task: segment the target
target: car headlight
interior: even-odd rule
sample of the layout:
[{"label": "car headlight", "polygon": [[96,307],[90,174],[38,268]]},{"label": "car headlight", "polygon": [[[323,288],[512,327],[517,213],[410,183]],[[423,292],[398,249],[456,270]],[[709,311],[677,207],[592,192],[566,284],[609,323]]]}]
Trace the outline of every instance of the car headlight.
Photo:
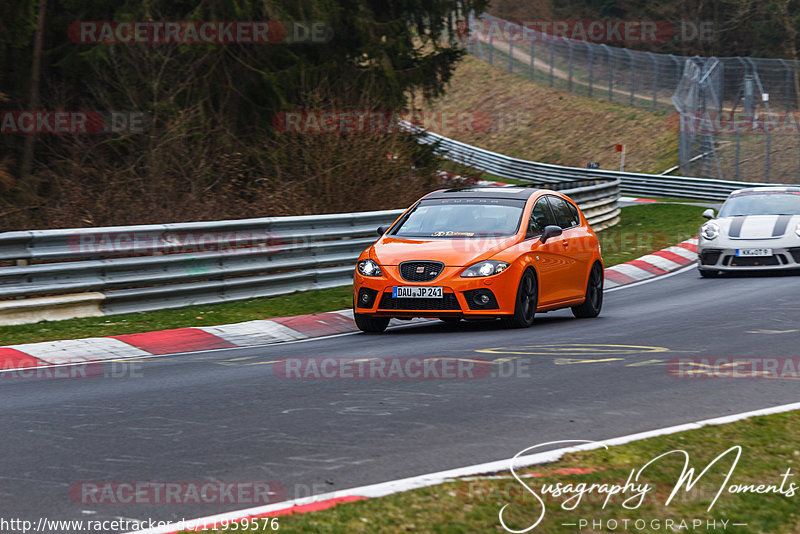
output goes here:
[{"label": "car headlight", "polygon": [[712,240],[716,238],[720,233],[720,227],[716,222],[710,221],[702,225],[700,232],[701,236],[708,240]]},{"label": "car headlight", "polygon": [[377,263],[370,259],[365,259],[367,260],[362,260],[357,263],[357,269],[360,274],[364,276],[377,277],[382,276],[382,272],[380,268]]},{"label": "car headlight", "polygon": [[795,232],[798,237],[800,237],[800,223],[798,223],[795,228]]},{"label": "car headlight", "polygon": [[510,264],[505,262],[489,260],[477,263],[467,268],[461,275],[463,277],[482,277],[491,276],[502,272],[508,268]]}]

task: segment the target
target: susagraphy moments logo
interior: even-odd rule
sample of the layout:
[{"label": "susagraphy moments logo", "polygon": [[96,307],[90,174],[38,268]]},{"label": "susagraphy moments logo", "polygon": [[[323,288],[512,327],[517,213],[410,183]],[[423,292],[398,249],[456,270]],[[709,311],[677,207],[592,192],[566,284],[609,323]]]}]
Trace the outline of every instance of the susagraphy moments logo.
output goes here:
[{"label": "susagraphy moments logo", "polygon": [[[785,498],[794,498],[800,486],[791,480],[795,476],[790,467],[772,479],[764,482],[740,481],[736,480],[736,470],[743,455],[743,446],[737,445],[731,446],[702,467],[692,465],[690,453],[679,448],[659,454],[637,469],[630,469],[626,482],[600,482],[584,483],[544,482],[536,486],[519,474],[515,468],[518,459],[534,450],[558,445],[583,444],[574,450],[587,450],[600,447],[608,449],[606,444],[589,440],[564,440],[542,443],[522,450],[510,460],[511,475],[521,487],[525,497],[532,497],[533,513],[529,523],[522,528],[517,524],[510,524],[508,517],[514,504],[508,503],[501,507],[498,516],[500,524],[506,531],[514,534],[531,532],[539,526],[546,516],[547,506],[545,500],[557,502],[561,509],[578,513],[583,502],[600,502],[603,510],[613,503],[629,511],[639,509],[647,498],[656,499],[656,484],[647,480],[647,476],[654,471],[659,463],[673,457],[683,460],[682,468],[672,485],[666,488],[659,484],[659,495],[668,495],[661,504],[668,508],[679,495],[696,490],[701,480],[708,475],[720,480],[702,488],[709,501],[706,511],[711,512],[720,499],[737,494],[779,495]],[[588,528],[621,531],[699,531],[705,526],[707,530],[727,529],[731,527],[744,527],[748,524],[717,517],[703,519],[696,517],[651,518],[625,519],[590,518],[582,517],[568,523],[562,522],[561,527],[580,531]]]}]

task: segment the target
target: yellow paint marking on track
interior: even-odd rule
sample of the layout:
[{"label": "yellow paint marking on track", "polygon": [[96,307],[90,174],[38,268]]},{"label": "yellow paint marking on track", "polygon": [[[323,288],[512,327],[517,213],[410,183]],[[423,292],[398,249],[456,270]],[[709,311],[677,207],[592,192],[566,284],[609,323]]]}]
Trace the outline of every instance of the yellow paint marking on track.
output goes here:
[{"label": "yellow paint marking on track", "polygon": [[445,361],[443,360],[484,364],[493,364],[504,363],[497,360],[479,360],[467,358],[449,357],[433,357],[429,358],[426,358],[422,361]]},{"label": "yellow paint marking on track", "polygon": [[654,360],[649,360],[627,364],[626,367],[637,367],[652,366],[667,365],[666,360],[652,359]]},{"label": "yellow paint marking on track", "polygon": [[584,356],[588,354],[607,355],[618,355],[663,353],[672,351],[666,347],[605,344],[550,344],[548,345],[533,345],[517,347],[502,347],[482,349],[476,349],[477,353],[498,354],[533,355],[552,356]]},{"label": "yellow paint marking on track", "polygon": [[562,358],[556,358],[553,362],[557,365],[571,365],[576,364],[599,363],[603,363],[617,361],[624,361],[624,358],[617,358],[595,359],[584,359]]}]

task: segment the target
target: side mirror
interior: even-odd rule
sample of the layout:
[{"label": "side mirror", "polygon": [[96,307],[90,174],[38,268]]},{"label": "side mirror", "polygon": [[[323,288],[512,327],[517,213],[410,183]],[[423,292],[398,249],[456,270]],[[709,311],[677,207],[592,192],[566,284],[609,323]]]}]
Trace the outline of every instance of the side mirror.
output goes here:
[{"label": "side mirror", "polygon": [[707,219],[714,219],[715,217],[715,211],[710,208],[705,210],[702,214],[703,217]]},{"label": "side mirror", "polygon": [[546,241],[552,238],[562,235],[562,230],[559,226],[553,225],[549,225],[544,228],[544,230],[540,240],[542,243],[546,243]]},{"label": "side mirror", "polygon": [[390,227],[388,226],[379,226],[377,229],[377,235],[379,236],[383,236]]}]

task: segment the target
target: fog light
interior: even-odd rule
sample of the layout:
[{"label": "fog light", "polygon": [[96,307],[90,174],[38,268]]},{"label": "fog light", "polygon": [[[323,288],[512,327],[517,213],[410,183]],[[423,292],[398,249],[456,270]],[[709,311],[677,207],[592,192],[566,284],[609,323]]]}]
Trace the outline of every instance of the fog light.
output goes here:
[{"label": "fog light", "polygon": [[479,293],[481,294],[476,295],[473,300],[477,304],[481,306],[484,306],[490,302],[490,298],[487,294],[483,293]]},{"label": "fog light", "polygon": [[365,304],[367,304],[370,300],[370,295],[366,293],[362,293],[360,297],[361,302]]}]

